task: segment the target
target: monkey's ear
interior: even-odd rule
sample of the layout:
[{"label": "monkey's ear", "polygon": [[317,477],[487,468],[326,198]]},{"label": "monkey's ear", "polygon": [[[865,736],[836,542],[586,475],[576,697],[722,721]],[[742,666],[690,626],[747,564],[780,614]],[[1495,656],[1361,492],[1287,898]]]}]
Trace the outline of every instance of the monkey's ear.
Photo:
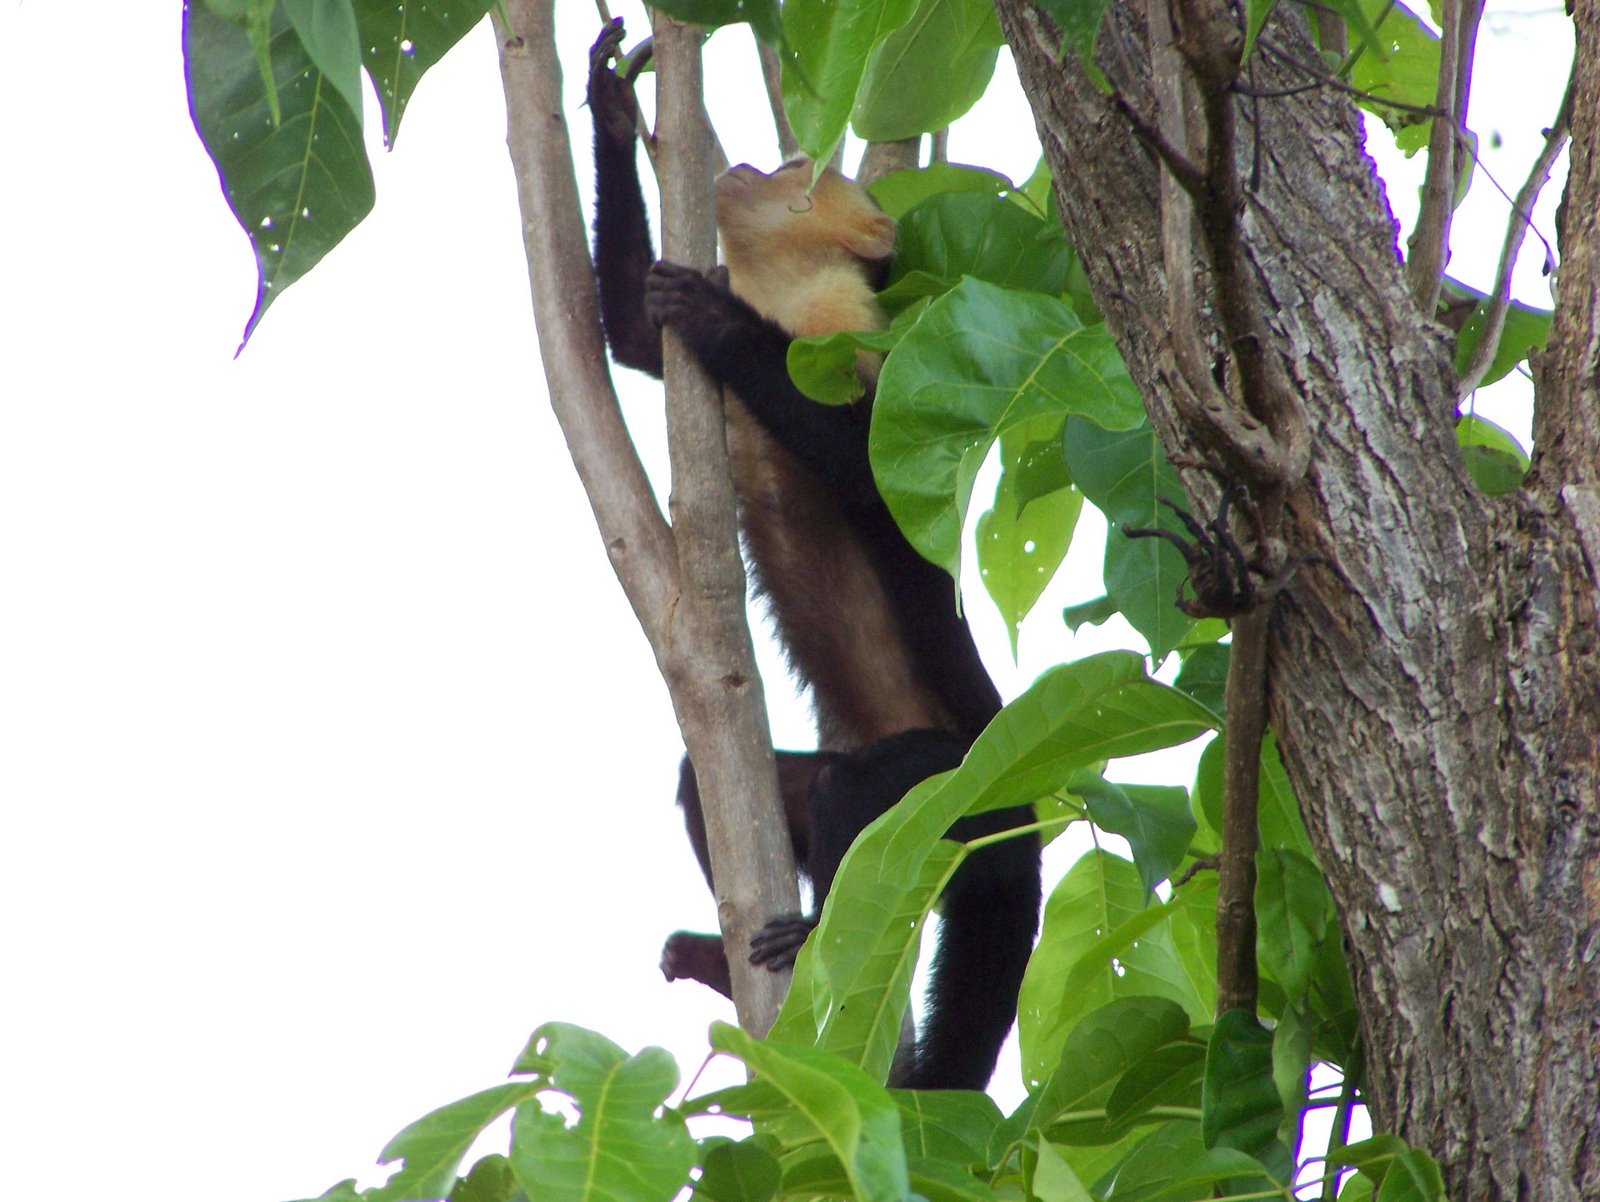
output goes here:
[{"label": "monkey's ear", "polygon": [[889,258],[893,251],[897,226],[891,217],[875,210],[864,209],[854,215],[841,229],[839,237],[842,244],[849,252],[858,258],[869,261],[876,261]]}]

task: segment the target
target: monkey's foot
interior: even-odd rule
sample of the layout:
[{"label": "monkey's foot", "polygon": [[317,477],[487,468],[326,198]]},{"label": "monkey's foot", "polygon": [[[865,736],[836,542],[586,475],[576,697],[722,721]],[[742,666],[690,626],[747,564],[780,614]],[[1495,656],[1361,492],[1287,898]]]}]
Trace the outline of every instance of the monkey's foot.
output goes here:
[{"label": "monkey's foot", "polygon": [[683,979],[693,980],[712,988],[726,997],[731,998],[731,975],[723,943],[719,935],[677,931],[668,937],[663,947],[660,967],[668,981]]}]

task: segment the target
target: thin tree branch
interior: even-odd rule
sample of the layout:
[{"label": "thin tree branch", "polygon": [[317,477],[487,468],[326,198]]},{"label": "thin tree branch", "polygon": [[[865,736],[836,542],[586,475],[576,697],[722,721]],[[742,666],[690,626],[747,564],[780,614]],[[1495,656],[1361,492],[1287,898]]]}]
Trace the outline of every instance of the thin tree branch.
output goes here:
[{"label": "thin tree branch", "polygon": [[1458,401],[1464,400],[1477,388],[1496,357],[1510,303],[1511,277],[1526,234],[1532,225],[1532,209],[1568,139],[1572,105],[1572,90],[1570,79],[1556,118],[1546,133],[1545,143],[1534,163],[1527,179],[1515,198],[1489,308],[1479,342],[1458,383]]},{"label": "thin tree branch", "polygon": [[782,88],[782,66],[776,49],[758,40],[757,45],[764,83],[773,117],[781,157],[785,162],[799,154],[799,143],[787,116],[783,101]]},{"label": "thin tree branch", "polygon": [[597,296],[565,119],[549,0],[515,0],[506,6],[515,34],[500,26],[501,66],[508,109],[508,144],[516,178],[539,346],[551,402],[614,568],[630,604],[652,642],[663,636],[664,618],[677,591],[677,551],[624,424],[610,378],[600,331]]},{"label": "thin tree branch", "polygon": [[[699,783],[720,921],[740,1023],[755,1035],[766,1033],[781,1004],[789,977],[752,964],[738,952],[770,918],[799,910],[793,860],[780,798],[764,700],[747,624],[745,574],[739,555],[735,500],[729,470],[721,392],[670,331],[663,341],[669,444],[673,482],[671,508],[681,567],[682,593],[670,622],[666,677]],[[657,141],[660,148],[663,257],[706,270],[714,265],[716,249],[712,138],[704,117],[699,31],[656,12],[654,20],[658,81]]]},{"label": "thin tree branch", "polygon": [[1449,115],[1435,118],[1430,134],[1428,162],[1424,179],[1418,223],[1408,243],[1407,279],[1421,311],[1431,318],[1437,308],[1448,251],[1451,221],[1460,173],[1460,155],[1477,32],[1484,0],[1444,0],[1440,49],[1441,63],[1435,106]]},{"label": "thin tree branch", "polygon": [[908,139],[885,142],[872,142],[867,145],[858,166],[857,181],[863,185],[868,185],[895,171],[917,167],[920,150],[921,137],[915,137]]}]

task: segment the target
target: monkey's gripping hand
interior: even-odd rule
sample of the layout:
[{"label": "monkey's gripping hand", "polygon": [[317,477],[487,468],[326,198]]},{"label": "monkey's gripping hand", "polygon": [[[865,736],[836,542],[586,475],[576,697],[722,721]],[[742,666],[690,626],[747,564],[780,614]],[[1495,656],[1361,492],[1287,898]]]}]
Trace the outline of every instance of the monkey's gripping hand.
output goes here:
[{"label": "monkey's gripping hand", "polygon": [[707,273],[661,260],[652,266],[645,282],[645,310],[656,326],[673,329],[709,367],[727,341],[741,331],[766,324],[751,308],[728,290],[726,269],[718,267]]},{"label": "monkey's gripping hand", "polygon": [[622,18],[614,18],[606,23],[590,51],[587,98],[597,130],[603,131],[606,137],[616,142],[632,145],[638,122],[638,109],[632,82],[652,56],[648,41],[637,50],[624,75],[620,77],[610,64],[619,57],[625,32]]}]

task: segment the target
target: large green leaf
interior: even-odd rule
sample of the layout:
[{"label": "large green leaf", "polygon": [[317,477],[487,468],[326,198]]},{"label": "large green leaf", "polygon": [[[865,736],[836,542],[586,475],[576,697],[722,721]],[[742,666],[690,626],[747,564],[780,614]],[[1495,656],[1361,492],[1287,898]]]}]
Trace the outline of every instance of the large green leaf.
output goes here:
[{"label": "large green leaf", "polygon": [[777,1090],[822,1138],[845,1171],[854,1195],[861,1202],[902,1202],[909,1190],[898,1108],[886,1090],[854,1066],[837,1057],[814,1049],[757,1041],[735,1027],[718,1021],[710,1028],[713,1048],[738,1057],[758,1076]]},{"label": "large green leaf", "polygon": [[317,68],[281,10],[273,17],[268,55],[282,122],[276,121],[248,31],[191,2],[184,10],[183,43],[191,117],[217,169],[227,203],[254,246],[258,269],[258,293],[243,335],[246,341],[274,298],[309,270],[365,216],[374,202],[374,186],[357,114]]},{"label": "large green leaf", "polygon": [[1089,1013],[1073,1028],[1062,1044],[1060,1058],[1044,1083],[999,1130],[1014,1139],[1030,1128],[1046,1131],[1051,1142],[1071,1144],[1101,1144],[1121,1137],[1107,1121],[1106,1108],[1118,1082],[1158,1048],[1189,1039],[1190,1019],[1181,1007],[1164,998],[1122,997]]},{"label": "large green leaf", "polygon": [[1024,978],[1018,1002],[1018,1030],[1024,1081],[1039,1082],[1056,1065],[1068,1033],[1084,1016],[1114,999],[1135,996],[1161,997],[1177,1005],[1197,1021],[1209,1017],[1213,997],[1196,992],[1174,944],[1168,922],[1174,903],[1151,903],[1131,863],[1098,848],[1080,858],[1052,892],[1046,904],[1040,937]]},{"label": "large green leaf", "polygon": [[1291,1002],[1298,1002],[1309,990],[1320,943],[1326,937],[1333,920],[1333,904],[1322,873],[1315,863],[1296,852],[1281,848],[1265,848],[1257,855],[1258,871],[1254,903],[1259,925],[1259,956],[1264,968],[1286,993]]},{"label": "large green leaf", "polygon": [[1014,190],[1015,186],[1008,177],[990,168],[934,161],[925,167],[895,171],[869,185],[869,191],[885,213],[898,221],[917,205],[935,195],[951,192],[972,192],[995,195]]},{"label": "large green leaf", "polygon": [[1129,622],[1147,641],[1157,661],[1182,642],[1195,623],[1175,606],[1179,591],[1188,576],[1181,554],[1163,538],[1127,538],[1121,527],[1161,527],[1187,536],[1180,521],[1157,500],[1164,497],[1182,505],[1185,494],[1147,421],[1136,428],[1111,429],[1108,425],[1075,417],[1068,419],[1064,433],[1064,453],[1073,478],[1090,502],[1103,512],[1112,528],[1107,535],[1104,569],[1106,591]]},{"label": "large green leaf", "polygon": [[1202,1139],[1208,1148],[1234,1148],[1259,1160],[1276,1180],[1289,1178],[1293,1165],[1277,1134],[1284,1112],[1273,1073],[1272,1036],[1247,1009],[1231,1009],[1217,1019],[1208,1045],[1202,1103]]},{"label": "large green leaf", "polygon": [[880,295],[880,301],[891,314],[922,298],[941,296],[968,276],[1009,289],[1058,296],[1066,290],[1076,258],[1059,222],[1045,220],[990,191],[968,189],[938,193],[916,205],[900,221],[894,272],[888,287]]},{"label": "large green leaf", "polygon": [[382,1165],[403,1159],[404,1164],[382,1188],[371,1193],[371,1202],[408,1202],[412,1200],[435,1199],[448,1195],[456,1182],[460,1161],[483,1130],[501,1114],[532,1098],[543,1085],[538,1081],[513,1081],[490,1088],[439,1108],[407,1126],[388,1143],[378,1159]]},{"label": "large green leaf", "polygon": [[1008,428],[1049,415],[1076,414],[1111,427],[1130,427],[1143,417],[1138,394],[1108,333],[1101,327],[1083,328],[1069,306],[1053,297],[1014,292],[971,278],[931,304],[884,363],[874,408],[869,448],[879,488],[902,529],[918,550],[959,578],[961,535],[973,479],[991,444]]},{"label": "large green leaf", "polygon": [[829,159],[844,133],[856,103],[858,90],[873,51],[892,33],[906,23],[917,9],[917,0],[790,0],[782,6],[782,30],[792,53],[784,62],[783,85],[786,112],[802,149],[820,164]]},{"label": "large green leaf", "polygon": [[530,1197],[546,1202],[652,1202],[667,1202],[683,1188],[696,1159],[696,1147],[679,1112],[662,1107],[679,1080],[676,1064],[665,1050],[650,1047],[633,1056],[603,1036],[570,1024],[550,1023],[536,1029],[513,1071],[537,1073],[539,1090],[553,1089],[569,1096],[579,1109],[579,1120],[570,1126],[562,1114],[544,1110],[535,1099],[519,1104],[514,1118],[510,1159],[520,1184]]},{"label": "large green leaf", "polygon": [[908,1157],[925,1160],[932,1159],[954,1163],[984,1165],[989,1143],[1002,1117],[993,1099],[984,1093],[961,1090],[892,1090],[891,1095],[900,1108],[903,1140]]},{"label": "large green leaf", "polygon": [[999,48],[1004,42],[992,4],[984,0],[920,0],[912,17],[880,44],[861,84],[852,122],[856,134],[867,141],[895,141],[946,127],[968,111],[983,94],[993,74]]},{"label": "large green leaf", "polygon": [[1232,1193],[1223,1184],[1240,1178],[1260,1180],[1264,1166],[1245,1153],[1226,1147],[1206,1148],[1201,1139],[1198,1122],[1173,1121],[1151,1132],[1124,1158],[1115,1175],[1115,1197],[1118,1202],[1195,1202]]},{"label": "large green leaf", "polygon": [[406,107],[423,74],[485,17],[491,0],[354,0],[363,62],[375,83],[383,113],[384,143],[392,148]]}]

